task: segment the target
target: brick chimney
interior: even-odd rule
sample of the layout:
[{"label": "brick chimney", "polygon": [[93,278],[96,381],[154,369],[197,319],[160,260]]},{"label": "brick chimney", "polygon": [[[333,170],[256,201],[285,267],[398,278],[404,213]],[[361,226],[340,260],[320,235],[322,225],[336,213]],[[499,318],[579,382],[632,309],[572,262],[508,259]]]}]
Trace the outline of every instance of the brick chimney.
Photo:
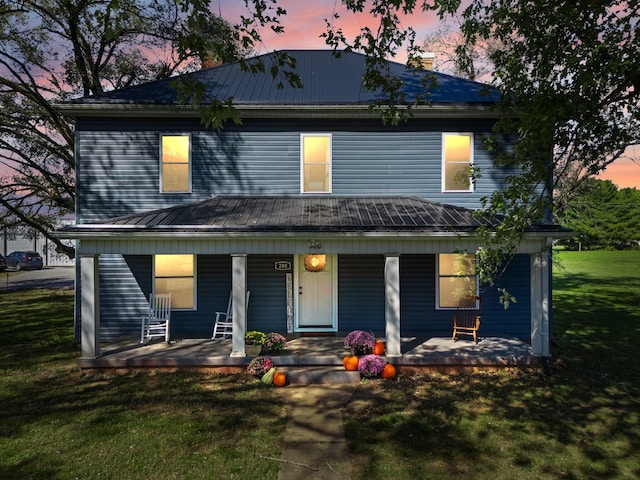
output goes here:
[{"label": "brick chimney", "polygon": [[422,66],[425,70],[433,70],[433,65],[435,58],[435,53],[430,52],[426,52],[428,53],[425,53],[420,56],[421,60]]}]

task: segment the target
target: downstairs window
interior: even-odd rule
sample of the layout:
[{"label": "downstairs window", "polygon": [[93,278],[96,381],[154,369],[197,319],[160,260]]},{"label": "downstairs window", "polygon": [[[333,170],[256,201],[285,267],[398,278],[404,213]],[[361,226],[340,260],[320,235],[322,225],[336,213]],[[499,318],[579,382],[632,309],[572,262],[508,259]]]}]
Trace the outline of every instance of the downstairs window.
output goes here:
[{"label": "downstairs window", "polygon": [[154,261],[155,289],[155,294],[162,294],[171,293],[171,299],[172,309],[195,309],[195,256],[191,254],[163,254],[161,255],[155,255]]},{"label": "downstairs window", "polygon": [[452,254],[438,254],[437,281],[437,303],[439,308],[477,308],[478,284],[476,273],[476,260],[474,254],[469,254],[456,253]]}]

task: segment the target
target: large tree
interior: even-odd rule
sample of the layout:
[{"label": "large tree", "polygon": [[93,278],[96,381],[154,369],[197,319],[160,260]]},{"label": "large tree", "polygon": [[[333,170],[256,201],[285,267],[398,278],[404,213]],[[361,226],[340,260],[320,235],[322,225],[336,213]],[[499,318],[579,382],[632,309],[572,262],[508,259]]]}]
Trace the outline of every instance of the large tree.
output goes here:
[{"label": "large tree", "polygon": [[605,248],[609,247],[620,248],[627,248],[633,245],[640,239],[640,225],[638,221],[640,217],[640,190],[628,188],[620,190],[610,181],[588,178],[578,188],[575,195],[568,203],[560,219],[563,225],[573,230],[576,235],[567,245],[579,248]]},{"label": "large tree", "polygon": [[[457,49],[457,68],[472,77],[476,74],[478,48],[489,44],[488,59],[493,66],[492,84],[503,92],[495,134],[516,139],[512,149],[500,152],[493,138],[487,139],[487,146],[494,152],[496,165],[514,165],[519,173],[508,178],[506,188],[485,199],[485,212],[498,216],[503,221],[497,231],[482,231],[487,248],[480,252],[481,272],[487,282],[500,273],[500,260],[513,254],[525,229],[533,223],[549,216],[552,183],[563,188],[556,197],[556,206],[561,208],[583,178],[597,174],[622,155],[626,148],[640,140],[640,38],[637,33],[640,20],[639,0],[472,0],[461,7],[459,0],[343,0],[344,7],[353,12],[368,11],[378,24],[365,26],[354,39],[347,38],[339,28],[333,28],[334,19],[328,20],[327,42],[334,47],[361,50],[370,57],[365,85],[391,92],[388,97],[393,102],[397,80],[387,77],[383,59],[395,56],[400,48],[408,48],[408,65],[415,64],[415,56],[419,53],[413,29],[403,27],[402,15],[421,15],[435,10],[442,18],[454,14],[460,15],[462,40]],[[401,111],[389,104],[387,118],[397,119],[410,113],[410,107]]]},{"label": "large tree", "polygon": [[[554,174],[556,181],[596,174],[621,155],[626,147],[640,138],[640,68],[636,61],[640,46],[636,30],[640,15],[638,1],[577,0],[472,0],[461,7],[461,0],[341,0],[347,12],[368,12],[373,20],[351,39],[340,30],[338,15],[326,19],[326,43],[336,49],[357,50],[368,56],[364,87],[381,91],[387,99],[372,107],[380,108],[383,121],[397,123],[411,116],[412,108],[400,94],[401,81],[389,75],[385,60],[394,58],[402,48],[408,51],[408,65],[414,65],[421,51],[412,29],[404,27],[403,20],[416,15],[460,15],[463,40],[457,51],[458,69],[471,75],[477,45],[492,44],[489,58],[494,67],[493,84],[504,92],[495,134],[517,139],[512,149],[500,152],[492,138],[486,144],[495,154],[495,163],[515,165],[520,173],[511,177],[505,190],[485,199],[486,211],[504,219],[497,232],[484,232],[487,248],[480,253],[483,278],[490,281],[499,271],[495,268],[504,254],[512,254],[526,227],[550,213],[549,192]],[[204,52],[202,19],[208,17],[208,1],[188,0],[137,2],[133,0],[109,1],[24,1],[19,3],[0,1],[3,29],[0,47],[3,68],[21,81],[0,84],[3,106],[11,107],[13,97],[22,108],[10,110],[13,126],[23,124],[32,136],[16,135],[4,147],[13,162],[24,163],[22,178],[42,180],[14,186],[9,196],[0,195],[0,201],[12,204],[23,198],[60,198],[40,213],[46,214],[54,204],[70,209],[73,198],[72,183],[73,168],[71,128],[50,109],[50,97],[61,98],[62,85],[75,85],[82,94],[171,73],[174,69],[168,61],[148,66],[146,73],[131,70],[142,63],[135,60],[116,62],[117,53],[132,52],[141,40],[169,45],[181,63],[190,50],[179,46],[187,42]],[[286,12],[275,0],[245,0],[247,13],[229,36],[248,48],[260,43],[262,27],[282,34]],[[205,120],[218,128],[226,118],[235,118],[229,104],[218,99]],[[273,74],[297,85],[295,66],[284,54],[278,64],[269,66]],[[15,212],[27,212],[27,221],[37,202]],[[204,103],[208,100],[191,96],[187,87],[185,97]],[[576,183],[567,182],[569,194]],[[428,102],[428,94],[416,102]],[[248,68],[266,68],[249,63]],[[190,28],[195,29],[194,35],[186,35]],[[48,86],[42,91],[42,78]],[[31,157],[40,158],[34,166]]]},{"label": "large tree", "polygon": [[55,227],[58,218],[74,211],[75,197],[74,126],[53,108],[53,103],[73,97],[84,96],[164,77],[194,68],[204,56],[228,59],[238,56],[237,38],[229,24],[211,13],[208,0],[0,0],[0,188],[0,225],[27,225],[48,237],[62,251],[73,257],[74,250],[49,234]]}]

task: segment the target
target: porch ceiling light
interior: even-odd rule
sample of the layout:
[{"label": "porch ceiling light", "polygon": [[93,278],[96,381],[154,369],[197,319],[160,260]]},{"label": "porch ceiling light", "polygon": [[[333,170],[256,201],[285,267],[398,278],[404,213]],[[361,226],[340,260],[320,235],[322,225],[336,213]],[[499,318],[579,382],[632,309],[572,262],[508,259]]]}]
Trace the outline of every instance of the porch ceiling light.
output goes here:
[{"label": "porch ceiling light", "polygon": [[323,254],[311,254],[305,256],[304,262],[305,270],[312,272],[319,272],[324,271],[326,264],[326,256]]}]

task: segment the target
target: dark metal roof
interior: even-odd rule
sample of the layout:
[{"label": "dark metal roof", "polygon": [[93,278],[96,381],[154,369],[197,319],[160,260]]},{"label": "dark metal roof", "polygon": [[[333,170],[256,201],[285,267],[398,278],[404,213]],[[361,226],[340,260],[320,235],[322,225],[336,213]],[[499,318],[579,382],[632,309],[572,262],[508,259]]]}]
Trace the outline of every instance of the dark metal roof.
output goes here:
[{"label": "dark metal roof", "polygon": [[[218,196],[205,201],[105,220],[99,224],[79,225],[63,228],[63,232],[107,233],[112,232],[172,232],[227,233],[360,233],[373,232],[397,234],[401,233],[426,234],[446,233],[450,234],[473,233],[481,224],[492,224],[488,218],[476,219],[469,209],[427,201],[414,197],[359,197],[325,196]],[[541,231],[556,231],[554,225]]]},{"label": "dark metal roof", "polygon": [[[253,74],[242,69],[240,63],[236,62],[194,72],[186,75],[142,84],[64,103],[79,105],[104,104],[123,105],[177,105],[177,97],[174,83],[181,78],[196,80],[206,85],[206,96],[222,100],[232,98],[235,105],[279,106],[284,105],[368,105],[383,98],[380,93],[365,90],[362,84],[366,57],[362,54],[341,52],[339,59],[329,50],[292,50],[286,52],[296,60],[295,71],[302,80],[303,88],[292,87],[281,75],[273,79],[269,69],[275,62],[274,53],[263,55],[247,61],[248,65],[260,61],[266,66],[266,72]],[[388,62],[390,74],[402,79],[404,85],[402,90],[408,102],[412,102],[418,94],[425,94],[425,85],[422,80],[429,75],[435,75],[437,86],[430,91],[429,98],[432,104],[487,105],[498,101],[500,92],[483,84],[433,71],[416,72],[399,63]],[[277,88],[280,82],[283,88]]]}]

